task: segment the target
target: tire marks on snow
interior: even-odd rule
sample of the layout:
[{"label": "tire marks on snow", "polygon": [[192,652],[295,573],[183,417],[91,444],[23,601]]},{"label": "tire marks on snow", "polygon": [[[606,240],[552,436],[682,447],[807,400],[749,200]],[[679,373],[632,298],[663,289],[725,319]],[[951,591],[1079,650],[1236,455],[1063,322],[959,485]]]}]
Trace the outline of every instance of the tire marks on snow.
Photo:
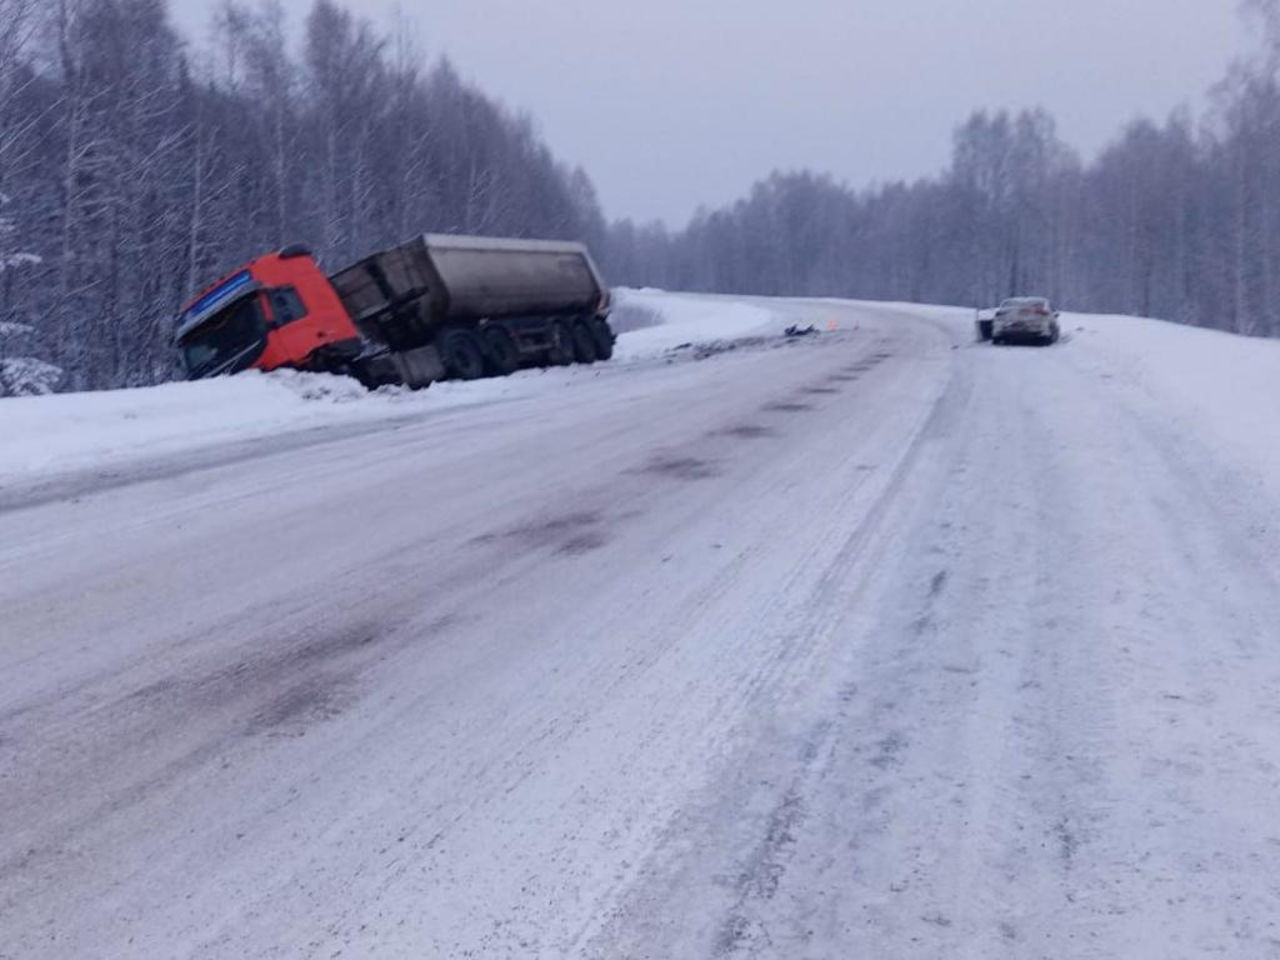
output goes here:
[{"label": "tire marks on snow", "polygon": [[554,554],[566,556],[579,556],[603,548],[611,539],[607,517],[602,510],[581,510],[559,515],[535,519],[504,530],[479,536],[471,542],[482,545],[499,543],[508,547],[515,546],[523,552],[548,550]]},{"label": "tire marks on snow", "polygon": [[777,431],[769,427],[753,423],[745,423],[722,428],[713,431],[707,436],[714,437],[728,437],[738,439],[758,439],[777,436]]},{"label": "tire marks on snow", "polygon": [[[185,676],[166,676],[109,701],[96,704],[89,696],[58,742],[62,767],[77,769],[83,782],[96,782],[96,792],[61,822],[49,824],[43,844],[26,849],[18,858],[0,862],[0,873],[12,870],[52,870],[82,832],[175,786],[220,762],[225,767],[240,750],[263,738],[301,738],[318,724],[337,720],[360,699],[363,674],[395,649],[433,639],[456,623],[451,614],[424,623],[354,620],[323,631],[310,628],[286,636],[263,637],[248,652],[191,666]],[[171,750],[137,761],[139,743],[154,744],[161,731],[192,731],[191,736],[175,737]],[[24,729],[46,734],[50,722],[37,711],[24,717]],[[103,727],[113,729],[112,750],[105,751],[93,732]],[[40,778],[17,771],[35,789]],[[122,769],[128,772],[122,779],[113,775]]]},{"label": "tire marks on snow", "polygon": [[798,413],[813,410],[814,408],[812,404],[795,401],[779,401],[771,403],[765,405],[762,409],[769,412]]},{"label": "tire marks on snow", "polygon": [[765,818],[763,836],[742,863],[731,884],[736,895],[734,903],[719,924],[712,946],[712,956],[721,958],[744,954],[756,955],[761,948],[769,946],[772,938],[759,919],[760,907],[776,896],[787,869],[787,864],[808,813],[805,796],[807,784],[831,747],[833,724],[827,719],[815,725],[801,743],[799,754],[801,769],[790,787],[786,789]]},{"label": "tire marks on snow", "polygon": [[710,479],[721,475],[723,471],[717,463],[700,457],[663,454],[659,454],[652,457],[645,465],[640,468],[639,472],[689,481]]}]

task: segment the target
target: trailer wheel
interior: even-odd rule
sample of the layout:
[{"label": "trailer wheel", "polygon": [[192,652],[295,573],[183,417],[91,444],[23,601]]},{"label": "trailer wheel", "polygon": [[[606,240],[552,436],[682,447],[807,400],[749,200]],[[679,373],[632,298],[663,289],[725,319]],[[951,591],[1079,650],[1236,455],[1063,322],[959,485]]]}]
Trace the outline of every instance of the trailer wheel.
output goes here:
[{"label": "trailer wheel", "polygon": [[572,323],[572,339],[574,356],[577,362],[588,364],[595,363],[597,356],[594,334],[585,321],[577,320]]},{"label": "trailer wheel", "polygon": [[613,354],[615,341],[613,332],[606,319],[602,317],[594,317],[589,322],[595,343],[597,357],[601,360],[610,360]]},{"label": "trailer wheel", "polygon": [[439,339],[439,350],[448,377],[465,380],[473,380],[482,377],[485,371],[485,358],[479,340],[471,331],[454,326],[443,331]]},{"label": "trailer wheel", "polygon": [[552,365],[563,366],[573,363],[575,354],[571,329],[563,320],[552,320],[549,329],[550,346],[547,353],[547,362]]},{"label": "trailer wheel", "polygon": [[497,376],[507,376],[519,368],[521,359],[519,349],[511,332],[501,325],[489,325],[482,330],[481,337],[485,350],[488,369],[491,374]]}]

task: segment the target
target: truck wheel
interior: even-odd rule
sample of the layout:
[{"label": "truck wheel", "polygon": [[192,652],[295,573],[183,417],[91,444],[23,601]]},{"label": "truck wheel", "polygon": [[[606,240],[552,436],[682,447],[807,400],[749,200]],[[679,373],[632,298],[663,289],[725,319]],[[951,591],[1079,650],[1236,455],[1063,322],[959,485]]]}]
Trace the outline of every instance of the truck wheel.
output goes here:
[{"label": "truck wheel", "polygon": [[491,325],[484,328],[481,337],[485,350],[488,370],[493,376],[508,376],[519,368],[521,357],[515,339],[505,327],[498,325]]},{"label": "truck wheel", "polygon": [[606,319],[602,317],[594,317],[589,322],[595,343],[597,358],[601,360],[610,360],[613,354],[615,341],[613,332]]},{"label": "truck wheel", "polygon": [[597,355],[594,334],[586,322],[579,320],[573,323],[572,327],[573,349],[575,358],[579,363],[590,364],[595,362]]},{"label": "truck wheel", "polygon": [[550,346],[547,353],[547,361],[550,365],[563,366],[573,363],[575,354],[571,329],[564,321],[555,320],[550,323],[549,330]]},{"label": "truck wheel", "polygon": [[478,338],[469,330],[453,327],[442,332],[439,339],[439,347],[442,359],[447,375],[451,378],[466,380],[473,380],[482,377],[485,371],[485,358]]},{"label": "truck wheel", "polygon": [[355,378],[368,390],[376,390],[383,386],[400,385],[404,383],[395,367],[387,356],[368,358],[358,358],[350,363],[347,369],[348,374]]}]

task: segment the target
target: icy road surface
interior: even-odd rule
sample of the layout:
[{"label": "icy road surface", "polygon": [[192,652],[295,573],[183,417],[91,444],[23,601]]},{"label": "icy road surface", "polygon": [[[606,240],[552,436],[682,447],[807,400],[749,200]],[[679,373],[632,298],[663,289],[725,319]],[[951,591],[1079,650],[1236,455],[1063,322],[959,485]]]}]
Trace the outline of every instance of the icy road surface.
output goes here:
[{"label": "icy road surface", "polygon": [[[1227,367],[1178,400],[1179,379],[1146,376],[1144,345],[1201,333],[1133,324],[1111,340],[1098,320],[1052,350],[978,347],[962,312],[779,303],[788,319],[840,324],[839,332],[790,344],[759,344],[699,360],[616,364],[547,388],[354,432],[126,477],[0,512],[0,958],[822,958],[1280,958],[1280,484],[1243,436],[1216,442],[1212,422],[1254,381]],[[1174,352],[1181,360],[1252,349],[1226,337]]]}]

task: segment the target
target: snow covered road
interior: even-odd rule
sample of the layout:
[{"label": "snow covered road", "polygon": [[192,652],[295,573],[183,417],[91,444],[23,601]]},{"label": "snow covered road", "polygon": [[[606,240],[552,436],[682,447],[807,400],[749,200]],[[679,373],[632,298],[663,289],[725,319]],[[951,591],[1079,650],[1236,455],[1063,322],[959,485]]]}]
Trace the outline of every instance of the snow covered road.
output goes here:
[{"label": "snow covered road", "polygon": [[623,364],[502,399],[217,463],[203,461],[0,513],[0,957],[590,957],[951,958],[1280,957],[1280,523],[1280,488],[1263,459],[1170,416],[1159,390],[1092,322],[1052,351],[975,346],[963,311],[785,302],[770,308],[838,333],[676,361]]}]

